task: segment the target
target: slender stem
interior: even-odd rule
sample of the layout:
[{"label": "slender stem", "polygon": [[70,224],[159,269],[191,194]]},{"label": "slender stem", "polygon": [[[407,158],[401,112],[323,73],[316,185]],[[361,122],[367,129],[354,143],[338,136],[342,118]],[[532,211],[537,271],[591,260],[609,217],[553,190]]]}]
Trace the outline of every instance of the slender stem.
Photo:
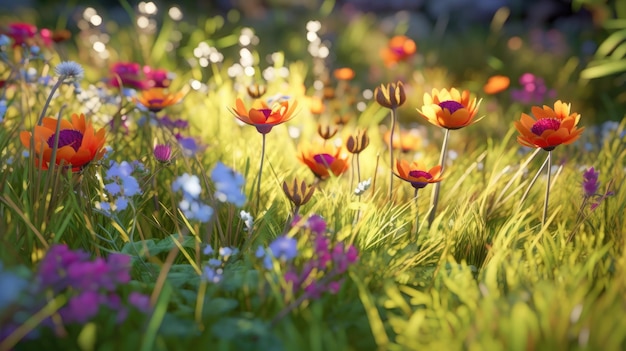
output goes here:
[{"label": "slender stem", "polygon": [[262,135],[262,149],[260,165],[257,184],[257,197],[256,206],[257,210],[259,209],[260,201],[260,189],[261,185],[262,173],[264,160],[266,141],[266,135],[264,132]]},{"label": "slender stem", "polygon": [[356,154],[357,177],[357,181],[359,185],[361,183],[361,179],[360,168],[359,154]]},{"label": "slender stem", "polygon": [[392,200],[393,185],[394,171],[393,173],[394,167],[394,161],[393,148],[394,134],[396,122],[396,108],[391,108],[391,119],[390,142],[389,148],[390,160],[390,172],[389,195],[389,200]]},{"label": "slender stem", "polygon": [[48,165],[51,174],[53,173],[56,167],[56,155],[57,153],[60,134],[61,114],[65,107],[65,105],[64,104],[61,108],[57,117],[57,121],[54,140],[50,160],[51,164]]},{"label": "slender stem", "polygon": [[46,114],[47,110],[55,92],[65,80],[65,76],[60,76],[56,83],[55,84],[52,88],[42,109],[41,113],[37,122],[37,125],[41,125],[42,121]]},{"label": "slender stem", "polygon": [[[431,209],[428,221],[429,227],[432,223],[436,215],[436,211],[438,202],[440,187],[441,182],[437,182],[434,187],[431,199]],[[444,170],[447,153],[447,146],[449,137],[450,129],[446,129],[444,135],[444,139],[443,139],[441,152],[439,160],[439,164],[441,167],[440,174],[443,174]]]},{"label": "slender stem", "polygon": [[553,151],[548,151],[548,155],[547,160],[548,163],[547,168],[547,180],[545,197],[544,204],[543,216],[542,221],[542,225],[545,225],[547,217],[548,207],[551,178],[551,164],[552,166],[551,153]]},{"label": "slender stem", "polygon": [[418,190],[419,189],[415,188],[414,195],[414,199],[416,210],[415,229],[415,237],[417,240],[417,236],[419,228],[419,214],[418,195]]},{"label": "slender stem", "polygon": [[540,174],[541,173],[548,162],[548,158],[546,158],[546,159],[534,177],[531,181],[528,187],[522,197],[518,206],[518,210],[528,195],[530,191],[530,190],[538,178]]}]

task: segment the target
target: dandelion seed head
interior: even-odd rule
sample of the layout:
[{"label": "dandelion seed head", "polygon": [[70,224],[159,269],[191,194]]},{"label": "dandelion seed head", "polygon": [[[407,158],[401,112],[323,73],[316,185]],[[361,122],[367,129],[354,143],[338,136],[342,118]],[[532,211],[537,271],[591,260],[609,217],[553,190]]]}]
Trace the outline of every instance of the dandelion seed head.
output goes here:
[{"label": "dandelion seed head", "polygon": [[84,71],[83,67],[79,64],[73,61],[65,61],[58,64],[55,69],[55,73],[61,77],[65,79],[72,80],[81,80],[84,76]]}]

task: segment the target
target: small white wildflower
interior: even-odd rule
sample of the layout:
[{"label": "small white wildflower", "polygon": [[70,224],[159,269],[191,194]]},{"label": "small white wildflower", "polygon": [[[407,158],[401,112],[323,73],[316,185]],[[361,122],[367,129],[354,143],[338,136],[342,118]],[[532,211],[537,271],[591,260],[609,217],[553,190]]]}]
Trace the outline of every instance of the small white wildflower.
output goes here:
[{"label": "small white wildflower", "polygon": [[55,73],[60,76],[64,79],[69,80],[81,80],[84,76],[84,70],[81,65],[73,61],[65,61],[58,64],[55,69]]},{"label": "small white wildflower", "polygon": [[354,191],[354,194],[358,196],[362,195],[366,190],[368,190],[371,185],[371,178],[368,179],[363,181],[359,183]]},{"label": "small white wildflower", "polygon": [[252,217],[250,213],[243,210],[241,211],[240,212],[240,217],[244,222],[246,228],[244,229],[249,232],[252,230],[254,218]]}]

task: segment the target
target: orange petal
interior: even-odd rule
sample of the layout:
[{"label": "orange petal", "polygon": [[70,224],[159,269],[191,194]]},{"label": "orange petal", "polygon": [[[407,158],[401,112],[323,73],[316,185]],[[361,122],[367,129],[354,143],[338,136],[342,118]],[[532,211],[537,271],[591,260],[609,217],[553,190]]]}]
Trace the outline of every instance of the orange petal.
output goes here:
[{"label": "orange petal", "polygon": [[[42,127],[43,127],[50,130],[54,133],[56,131],[57,127],[58,120],[54,118],[47,117],[42,120]],[[69,121],[62,119],[60,121],[60,130],[69,129],[73,129],[73,126]]]},{"label": "orange petal", "polygon": [[80,131],[82,133],[84,133],[86,126],[86,124],[85,115],[81,113],[80,115],[76,114],[72,114],[71,118],[72,120],[73,129]]}]

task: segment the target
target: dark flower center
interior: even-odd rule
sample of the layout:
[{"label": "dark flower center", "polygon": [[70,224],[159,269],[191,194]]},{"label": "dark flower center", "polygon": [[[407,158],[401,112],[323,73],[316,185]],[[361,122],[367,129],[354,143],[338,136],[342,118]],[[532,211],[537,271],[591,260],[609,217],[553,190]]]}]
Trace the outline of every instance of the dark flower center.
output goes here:
[{"label": "dark flower center", "polygon": [[425,178],[429,180],[433,177],[430,173],[423,171],[415,170],[413,170],[409,172],[409,176],[417,178]]},{"label": "dark flower center", "polygon": [[[70,145],[77,152],[82,143],[83,138],[83,134],[76,130],[66,129],[60,131],[58,135],[58,148],[62,148],[62,147]],[[55,139],[55,135],[52,135],[47,141],[50,148],[54,148]]]},{"label": "dark flower center", "polygon": [[538,136],[541,136],[544,131],[549,130],[557,130],[560,128],[561,122],[559,119],[551,118],[542,118],[544,119],[540,119],[531,127],[531,132]]},{"label": "dark flower center", "polygon": [[271,114],[272,110],[270,109],[259,109],[259,111],[263,113],[266,119],[267,120]]},{"label": "dark flower center", "polygon": [[334,157],[328,154],[317,154],[313,156],[313,158],[317,163],[322,164],[326,166],[329,166],[335,159]]},{"label": "dark flower center", "polygon": [[450,113],[451,114],[452,114],[458,110],[464,108],[464,106],[460,103],[456,101],[450,100],[445,100],[447,101],[440,102],[438,105],[443,109],[448,109]]}]

